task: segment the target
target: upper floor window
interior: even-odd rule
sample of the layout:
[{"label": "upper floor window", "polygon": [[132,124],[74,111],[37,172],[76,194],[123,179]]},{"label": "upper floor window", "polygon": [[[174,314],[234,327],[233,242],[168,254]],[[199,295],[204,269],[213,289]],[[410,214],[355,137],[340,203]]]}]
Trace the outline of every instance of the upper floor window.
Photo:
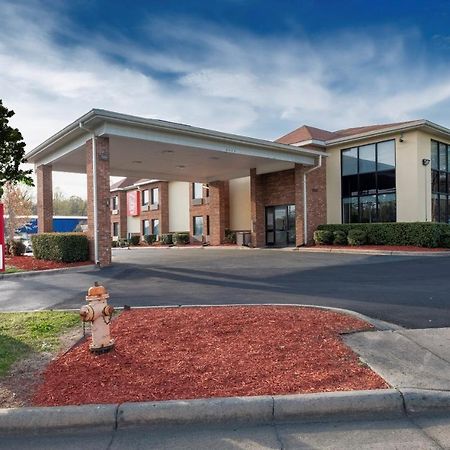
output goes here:
[{"label": "upper floor window", "polygon": [[148,205],[149,201],[149,190],[142,190],[141,196],[142,194],[141,201],[142,206]]},{"label": "upper floor window", "polygon": [[159,188],[154,188],[152,189],[151,190],[151,204],[159,204]]},{"label": "upper floor window", "polygon": [[450,154],[450,145],[432,140],[431,143],[431,166],[432,200],[432,220],[436,222],[441,222],[450,223]]},{"label": "upper floor window", "polygon": [[113,196],[112,199],[112,208],[110,209],[114,210],[118,210],[119,209],[118,200],[118,196]]},{"label": "upper floor window", "polygon": [[342,150],[341,159],[342,213],[343,223],[366,222],[392,222],[396,220],[395,165],[395,140],[381,142]]},{"label": "upper floor window", "polygon": [[192,184],[193,188],[193,198],[196,199],[202,199],[203,197],[203,184],[201,183],[194,183]]}]

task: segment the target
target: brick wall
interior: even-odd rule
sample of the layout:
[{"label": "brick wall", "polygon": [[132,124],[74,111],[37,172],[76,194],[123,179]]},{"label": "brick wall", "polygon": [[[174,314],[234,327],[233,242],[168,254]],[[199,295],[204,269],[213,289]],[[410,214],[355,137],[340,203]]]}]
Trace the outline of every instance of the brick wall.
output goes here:
[{"label": "brick wall", "polygon": [[38,229],[39,233],[48,232],[53,232],[53,202],[52,179],[52,165],[41,165],[36,168],[37,184],[37,203]]},{"label": "brick wall", "polygon": [[140,200],[142,203],[142,191],[147,190],[149,191],[149,206],[151,203],[151,189],[158,188],[159,190],[159,202],[158,209],[156,210],[143,211],[141,205],[141,212],[139,219],[141,222],[141,234],[143,233],[142,224],[142,220],[149,220],[151,226],[151,220],[159,220],[159,234],[164,234],[168,233],[169,227],[169,217],[168,194],[168,182],[162,181],[158,181],[139,186],[139,190],[141,191]]},{"label": "brick wall", "polygon": [[[256,169],[251,169],[251,198],[252,220],[252,245],[259,247],[265,245],[265,207],[289,204],[294,204],[296,208],[296,246],[303,245],[304,241],[303,174],[312,167],[296,164],[294,169],[260,175],[256,175]],[[318,225],[326,222],[326,190],[325,161],[323,159],[321,168],[314,171],[307,175],[308,233],[308,243],[312,242],[313,233]]]},{"label": "brick wall", "polygon": [[91,260],[95,261],[94,240],[94,190],[93,186],[94,176],[97,176],[97,200],[98,222],[99,262],[102,267],[111,264],[111,235],[110,228],[111,224],[110,217],[110,180],[109,157],[109,139],[106,137],[96,137],[97,169],[97,173],[93,174],[92,140],[86,141],[86,161],[87,183],[88,236],[90,244],[90,256]]}]

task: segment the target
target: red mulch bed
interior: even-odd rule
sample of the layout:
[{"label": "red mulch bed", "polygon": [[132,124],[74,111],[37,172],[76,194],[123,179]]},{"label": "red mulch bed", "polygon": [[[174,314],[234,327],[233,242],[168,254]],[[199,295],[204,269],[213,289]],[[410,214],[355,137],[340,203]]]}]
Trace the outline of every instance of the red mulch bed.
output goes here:
[{"label": "red mulch bed", "polygon": [[315,246],[308,246],[313,248],[334,249],[359,250],[366,250],[389,251],[394,251],[417,252],[435,252],[450,251],[450,249],[446,248],[432,248],[412,246],[401,246],[379,245],[350,246],[326,245],[313,245]]},{"label": "red mulch bed", "polygon": [[92,264],[91,261],[68,263],[51,261],[41,260],[36,259],[31,256],[15,256],[11,257],[7,256],[5,260],[6,265],[15,267],[22,270],[28,271],[53,269],[70,267],[81,266]]},{"label": "red mulch bed", "polygon": [[88,342],[83,342],[51,363],[44,372],[44,381],[35,394],[32,404],[40,406],[70,405],[100,403],[117,403],[129,401],[150,401],[232,396],[246,396],[388,388],[383,379],[359,362],[358,357],[341,340],[339,333],[373,329],[365,322],[347,315],[312,308],[256,306],[251,307],[158,308],[124,311],[112,325],[112,333],[116,340],[116,348],[110,353],[97,356],[88,353]]}]

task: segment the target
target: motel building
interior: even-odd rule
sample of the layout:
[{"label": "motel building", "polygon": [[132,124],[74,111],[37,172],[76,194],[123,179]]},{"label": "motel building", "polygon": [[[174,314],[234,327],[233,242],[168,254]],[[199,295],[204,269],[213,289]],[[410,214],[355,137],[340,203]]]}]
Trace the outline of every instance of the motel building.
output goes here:
[{"label": "motel building", "polygon": [[[189,232],[192,241],[222,245],[227,230],[244,233],[255,247],[276,246],[300,246],[310,243],[316,227],[323,223],[392,222],[436,221],[450,223],[450,129],[425,120],[420,120],[331,131],[302,126],[274,142],[157,120],[93,109],[42,143],[27,155],[28,161],[34,164],[37,177],[39,232],[52,232],[52,172],[57,171],[87,174],[88,200],[88,231],[92,260],[101,265],[111,264],[111,240],[137,235]],[[121,182],[110,185],[110,176],[125,177]]]}]

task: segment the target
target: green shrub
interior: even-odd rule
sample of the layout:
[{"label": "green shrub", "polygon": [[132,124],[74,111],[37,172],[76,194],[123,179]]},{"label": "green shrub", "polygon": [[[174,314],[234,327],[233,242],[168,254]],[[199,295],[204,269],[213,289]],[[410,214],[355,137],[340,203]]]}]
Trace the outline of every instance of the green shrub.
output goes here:
[{"label": "green shrub", "polygon": [[315,244],[321,245],[326,244],[331,244],[333,241],[333,233],[332,231],[324,230],[316,230],[314,233],[313,237]]},{"label": "green shrub", "polygon": [[162,234],[161,237],[161,243],[165,245],[172,245],[173,243],[173,235],[171,234]]},{"label": "green shrub", "polygon": [[31,237],[34,257],[38,259],[67,262],[85,261],[89,259],[89,244],[87,236],[82,233],[41,233]]},{"label": "green shrub", "polygon": [[173,243],[176,245],[182,245],[189,244],[190,242],[190,237],[189,232],[181,232],[177,233],[174,233],[173,236]]},{"label": "green shrub", "polygon": [[112,248],[114,248],[118,247],[118,241],[116,240],[112,240],[111,245]]},{"label": "green shrub", "polygon": [[153,234],[149,234],[151,235],[145,235],[144,238],[147,243],[147,244],[152,245],[157,239],[157,235]]},{"label": "green shrub", "polygon": [[6,245],[8,253],[13,256],[21,256],[25,254],[26,248],[25,244],[22,241],[18,240],[11,240],[13,241],[8,241]]},{"label": "green shrub", "polygon": [[367,242],[367,234],[364,230],[360,229],[350,229],[347,236],[348,244],[354,246],[358,246],[365,245]]},{"label": "green shrub", "polygon": [[134,235],[132,235],[128,240],[130,245],[134,246],[138,246],[140,242],[140,236]]},{"label": "green shrub", "polygon": [[129,246],[129,242],[128,239],[127,239],[121,238],[123,239],[119,239],[118,244],[118,246],[122,248],[127,247]]},{"label": "green shrub", "polygon": [[440,237],[440,241],[439,246],[446,248],[450,248],[450,230],[443,232]]},{"label": "green shrub", "polygon": [[224,242],[230,244],[236,244],[236,232],[227,229],[226,231],[225,229],[225,237]]},{"label": "green shrub", "polygon": [[347,233],[352,229],[359,229],[365,231],[367,235],[367,243],[371,245],[413,246],[435,248],[441,245],[441,237],[446,232],[450,231],[450,224],[426,222],[396,222],[391,223],[366,223],[344,224],[326,224],[318,226],[318,230],[339,231]]},{"label": "green shrub", "polygon": [[347,240],[347,235],[344,231],[338,230],[333,232],[333,244],[336,245],[347,245],[348,241]]}]

